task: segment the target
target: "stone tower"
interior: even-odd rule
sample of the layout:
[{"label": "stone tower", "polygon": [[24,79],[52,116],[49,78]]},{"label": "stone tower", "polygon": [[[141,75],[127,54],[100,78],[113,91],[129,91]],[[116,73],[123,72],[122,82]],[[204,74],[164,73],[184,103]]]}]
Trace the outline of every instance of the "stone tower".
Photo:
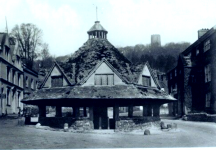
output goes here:
[{"label": "stone tower", "polygon": [[154,45],[161,46],[161,38],[159,34],[153,34],[155,35],[151,35],[151,45],[153,46]]}]

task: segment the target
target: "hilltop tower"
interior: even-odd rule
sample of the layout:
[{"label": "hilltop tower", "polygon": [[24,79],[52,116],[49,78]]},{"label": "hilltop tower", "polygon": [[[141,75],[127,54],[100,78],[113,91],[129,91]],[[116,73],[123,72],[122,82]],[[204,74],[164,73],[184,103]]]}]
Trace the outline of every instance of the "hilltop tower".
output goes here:
[{"label": "hilltop tower", "polygon": [[155,34],[151,35],[151,45],[153,46],[154,45],[161,46],[161,38],[159,34]]}]

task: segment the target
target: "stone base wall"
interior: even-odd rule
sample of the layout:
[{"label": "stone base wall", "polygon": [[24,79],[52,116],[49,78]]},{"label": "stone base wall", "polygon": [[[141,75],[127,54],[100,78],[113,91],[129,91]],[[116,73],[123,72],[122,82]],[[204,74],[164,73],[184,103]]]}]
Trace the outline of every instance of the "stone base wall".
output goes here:
[{"label": "stone base wall", "polygon": [[120,117],[119,121],[116,121],[116,125],[115,123],[116,128],[115,131],[126,131],[141,130],[139,129],[143,130],[147,129],[153,126],[160,128],[160,117],[135,117],[131,118],[125,117]]},{"label": "stone base wall", "polygon": [[94,126],[92,121],[88,119],[83,119],[85,120],[76,120],[70,127],[71,130],[79,131],[83,131],[90,130],[94,129]]},{"label": "stone base wall", "polygon": [[43,126],[47,126],[57,128],[64,128],[64,124],[67,123],[69,128],[71,128],[75,130],[78,129],[93,129],[93,122],[91,121],[87,118],[81,118],[77,119],[70,117],[39,117],[39,121],[38,122]]},{"label": "stone base wall", "polygon": [[206,113],[199,113],[195,114],[189,114],[184,116],[183,119],[184,120],[191,121],[195,121],[210,122],[216,122],[216,115],[210,115]]}]

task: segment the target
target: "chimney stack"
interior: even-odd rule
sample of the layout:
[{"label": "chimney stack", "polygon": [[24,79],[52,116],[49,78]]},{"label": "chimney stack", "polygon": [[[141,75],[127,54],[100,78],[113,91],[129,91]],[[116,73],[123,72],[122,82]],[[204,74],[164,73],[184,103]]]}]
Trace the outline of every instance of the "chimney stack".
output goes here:
[{"label": "chimney stack", "polygon": [[204,35],[209,29],[201,29],[199,30],[198,31],[198,39]]}]

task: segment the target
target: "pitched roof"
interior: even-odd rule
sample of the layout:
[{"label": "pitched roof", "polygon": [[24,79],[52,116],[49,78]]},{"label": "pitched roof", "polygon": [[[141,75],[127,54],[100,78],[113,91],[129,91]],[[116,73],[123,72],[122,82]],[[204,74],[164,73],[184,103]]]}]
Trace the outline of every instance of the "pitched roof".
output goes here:
[{"label": "pitched roof", "polygon": [[131,84],[127,84],[129,85],[125,85],[105,86],[72,86],[68,87],[48,88],[40,89],[36,91],[33,92],[30,96],[23,99],[22,101],[23,103],[27,103],[31,101],[40,100],[44,100],[44,99],[48,100],[51,99],[53,100],[70,99],[70,101],[73,99],[102,99],[100,98],[107,99],[153,99],[162,100],[175,101],[176,99],[164,92],[155,88],[150,88],[139,86],[138,86]]},{"label": "pitched roof", "polygon": [[137,79],[136,77],[136,83],[138,83],[139,78],[141,76],[145,66],[147,66],[148,69],[153,80],[158,88],[161,88],[159,82],[157,78],[157,74],[156,74],[155,70],[152,69],[149,64],[148,61],[143,65],[141,65],[139,66],[143,68],[141,70],[139,67],[139,72],[136,74],[139,74],[139,76]]},{"label": "pitched roof", "polygon": [[102,63],[105,63],[118,77],[124,81],[128,83],[127,79],[126,81],[125,81],[117,70],[114,68],[112,66],[104,57],[96,66],[89,74],[87,77],[83,79],[80,83],[81,84],[85,83],[85,81],[87,81],[94,72],[99,68]]},{"label": "pitched roof", "polygon": [[101,25],[99,21],[95,21],[95,23],[90,29],[88,32],[89,33],[93,31],[102,31],[107,32],[107,30]]},{"label": "pitched roof", "polygon": [[72,84],[69,77],[66,75],[57,62],[54,62],[54,63],[48,74],[46,76],[43,81],[40,85],[40,89],[41,88],[43,87],[50,76],[54,68],[57,67],[59,70],[63,75],[68,83],[72,85]]},{"label": "pitched roof", "polygon": [[[102,59],[106,58],[106,61],[109,62],[114,69],[118,71],[120,75],[123,79],[125,81],[132,82],[130,83],[135,82],[136,76],[136,70],[132,63],[120,52],[106,39],[101,39],[93,38],[95,39],[90,39],[71,56],[67,62],[59,62],[59,64],[63,69],[65,73],[66,74],[75,74],[75,79],[76,83],[79,83],[89,75],[89,74]],[[73,73],[72,64],[76,64],[75,67],[75,72]]]}]

